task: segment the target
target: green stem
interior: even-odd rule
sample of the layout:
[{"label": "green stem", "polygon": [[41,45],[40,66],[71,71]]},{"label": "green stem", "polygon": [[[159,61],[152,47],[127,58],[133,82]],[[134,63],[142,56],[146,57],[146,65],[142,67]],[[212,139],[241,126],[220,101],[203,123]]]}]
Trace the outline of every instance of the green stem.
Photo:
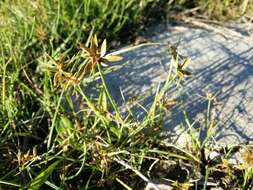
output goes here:
[{"label": "green stem", "polygon": [[63,90],[60,95],[60,97],[58,101],[54,116],[52,122],[50,129],[48,141],[47,145],[47,149],[49,149],[51,144],[53,133],[54,128],[56,120],[59,110],[60,105],[63,95],[63,94],[65,90]]},{"label": "green stem", "polygon": [[78,91],[82,96],[85,100],[89,108],[103,121],[107,121],[106,120],[105,116],[103,116],[92,102],[83,92],[80,86],[79,85]]},{"label": "green stem", "polygon": [[121,115],[115,102],[111,96],[108,89],[105,81],[103,72],[101,66],[100,62],[99,64],[98,62],[98,68],[100,75],[102,83],[102,84],[109,99],[111,104],[112,104],[113,108],[114,109],[116,113],[116,117],[121,121],[122,121]]},{"label": "green stem", "polygon": [[5,82],[6,72],[6,66],[7,65],[3,64],[3,70],[2,85],[2,108],[4,113],[5,109],[5,99],[6,87],[5,89],[6,85],[5,87],[6,81]]},{"label": "green stem", "polygon": [[208,104],[207,113],[207,126],[206,126],[207,128],[210,124],[211,118],[211,100],[208,100]]},{"label": "green stem", "polygon": [[106,129],[106,131],[108,138],[109,142],[111,142],[111,138],[109,133],[107,127],[109,124],[109,120],[104,116],[100,113],[100,112],[92,102],[83,92],[80,86],[79,85],[78,91],[82,96],[85,100],[90,109],[96,114],[103,123]]}]

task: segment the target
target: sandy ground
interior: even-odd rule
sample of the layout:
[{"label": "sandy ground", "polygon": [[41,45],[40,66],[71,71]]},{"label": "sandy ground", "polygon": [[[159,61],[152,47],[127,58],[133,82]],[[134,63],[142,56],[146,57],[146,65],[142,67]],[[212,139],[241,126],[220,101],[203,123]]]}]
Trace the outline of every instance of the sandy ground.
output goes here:
[{"label": "sandy ground", "polygon": [[[215,141],[228,144],[248,142],[253,140],[253,41],[252,28],[246,28],[242,25],[229,29],[238,32],[238,35],[229,34],[225,37],[214,32],[202,29],[184,26],[170,26],[160,25],[151,28],[143,35],[148,41],[161,43],[164,45],[144,47],[132,52],[124,53],[124,66],[120,69],[106,76],[111,91],[114,97],[120,105],[124,104],[120,91],[124,94],[126,100],[137,99],[142,99],[141,103],[148,107],[153,99],[158,83],[164,81],[167,75],[170,63],[170,57],[168,53],[168,43],[172,43],[176,44],[179,40],[178,50],[181,54],[190,57],[192,61],[188,68],[192,71],[193,76],[182,83],[183,88],[179,88],[176,93],[172,93],[169,98],[177,98],[179,103],[167,114],[164,126],[168,134],[178,134],[188,129],[179,127],[181,123],[185,122],[183,111],[186,111],[191,122],[195,122],[194,127],[199,128],[204,126],[204,118],[207,108],[207,100],[204,98],[207,92],[217,94],[217,101],[214,106],[213,111],[213,115],[217,120],[217,125],[215,133]],[[137,108],[137,112],[141,115],[144,112]]]}]

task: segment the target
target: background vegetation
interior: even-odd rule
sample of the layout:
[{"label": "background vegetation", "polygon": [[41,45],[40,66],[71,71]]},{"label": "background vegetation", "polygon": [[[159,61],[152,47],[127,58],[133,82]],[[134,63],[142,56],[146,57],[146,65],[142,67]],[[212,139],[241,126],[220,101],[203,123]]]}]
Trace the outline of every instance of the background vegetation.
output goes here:
[{"label": "background vegetation", "polygon": [[[157,95],[153,105],[142,122],[136,121],[130,111],[128,117],[124,118],[118,113],[117,106],[110,96],[103,78],[104,73],[111,71],[100,68],[103,61],[97,61],[95,70],[91,70],[84,74],[84,69],[88,66],[90,56],[83,57],[84,51],[79,45],[88,41],[87,46],[91,45],[92,41],[89,36],[93,30],[99,37],[98,44],[105,38],[115,46],[120,42],[127,42],[136,32],[147,24],[165,20],[168,14],[173,14],[196,7],[200,7],[199,13],[213,19],[220,19],[237,18],[246,13],[252,6],[249,1],[232,0],[199,1],[175,0],[93,0],[2,0],[0,4],[0,72],[1,81],[0,122],[0,189],[49,189],[102,189],[107,188],[112,189],[127,188],[126,181],[135,187],[140,187],[142,183],[136,184],[136,177],[140,178],[147,183],[147,178],[138,172],[147,170],[155,159],[165,160],[172,157],[192,163],[201,168],[202,150],[206,145],[196,145],[194,151],[181,150],[174,146],[160,147],[156,136],[143,135],[142,129],[148,128],[155,133],[161,127],[159,122],[162,116],[161,111],[164,104],[162,97],[168,87],[173,83],[177,82],[177,75],[171,75],[164,87]],[[99,87],[100,93],[98,99],[90,99],[89,95],[84,93],[80,88],[81,82],[78,77],[85,81],[93,81],[99,78],[103,80]],[[73,93],[80,97],[80,104],[84,105],[82,112],[75,110],[71,98]],[[241,173],[243,179],[241,183],[244,188],[249,184],[248,179],[253,172],[249,169],[248,173]],[[66,78],[60,80],[60,75]],[[204,175],[207,172],[200,169]],[[67,83],[63,87],[62,82]],[[67,67],[62,70],[61,66]]]}]

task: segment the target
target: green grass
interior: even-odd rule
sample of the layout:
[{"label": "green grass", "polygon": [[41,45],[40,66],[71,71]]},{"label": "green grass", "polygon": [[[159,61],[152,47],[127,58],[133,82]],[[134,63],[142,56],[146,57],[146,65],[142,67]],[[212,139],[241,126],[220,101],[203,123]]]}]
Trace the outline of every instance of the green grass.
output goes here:
[{"label": "green grass", "polygon": [[213,19],[222,20],[234,19],[239,18],[244,15],[246,15],[251,14],[253,6],[252,7],[252,2],[251,2],[247,0],[225,0],[221,1],[219,0],[209,1],[199,0],[201,1],[196,1],[196,4],[200,6],[202,12],[206,12],[204,13],[209,17]]},{"label": "green grass", "polygon": [[248,0],[195,0],[191,1],[185,0],[173,0],[175,1],[171,1],[170,10],[170,11],[175,12],[176,12],[176,14],[181,11],[185,11],[187,9],[196,9],[197,7],[197,11],[192,12],[190,12],[194,14],[194,16],[206,19],[208,19],[216,21],[226,21],[239,19],[240,17],[244,16],[250,19],[252,16],[253,5],[252,1]]},{"label": "green grass", "polygon": [[[141,188],[153,178],[152,171],[160,162],[172,160],[181,161],[192,165],[195,171],[183,181],[174,181],[173,185],[179,189],[195,177],[196,173],[201,172],[206,178],[219,168],[220,164],[205,167],[206,158],[203,152],[210,147],[212,131],[215,125],[211,112],[212,99],[209,95],[206,120],[203,126],[210,134],[203,144],[199,143],[194,128],[194,123],[190,123],[186,115],[184,127],[188,128],[192,146],[184,149],[171,144],[164,145],[159,135],[165,107],[164,95],[171,86],[180,83],[186,60],[176,60],[171,66],[166,83],[158,89],[151,108],[146,108],[146,117],[137,122],[129,107],[127,116],[122,116],[117,105],[109,93],[104,77],[107,73],[112,72],[112,68],[102,66],[103,62],[120,60],[114,56],[124,51],[134,51],[138,46],[103,55],[106,49],[111,48],[102,43],[104,38],[110,41],[118,41],[135,31],[124,32],[133,26],[142,25],[155,13],[171,10],[166,1],[136,0],[34,0],[0,1],[0,86],[1,90],[0,111],[0,189],[130,189]],[[248,154],[245,164],[240,169],[241,175],[240,187],[247,189],[252,180],[251,158]],[[197,1],[190,5],[183,1],[174,1],[170,8],[177,9],[183,9],[199,5],[204,9],[203,1]],[[87,94],[85,88],[90,83],[96,81],[101,80],[97,88],[98,96],[94,98]],[[89,53],[91,44],[98,47],[95,54]],[[222,161],[223,167],[229,170],[232,166],[226,165],[226,161]],[[99,36],[98,45],[94,37],[94,32]],[[78,96],[79,100],[73,101],[72,96]],[[211,12],[211,0],[207,6]],[[81,105],[80,109],[76,110],[76,104]],[[158,46],[162,44],[143,44]],[[144,129],[148,129],[149,133],[144,133]],[[160,18],[167,16],[162,14]]]}]

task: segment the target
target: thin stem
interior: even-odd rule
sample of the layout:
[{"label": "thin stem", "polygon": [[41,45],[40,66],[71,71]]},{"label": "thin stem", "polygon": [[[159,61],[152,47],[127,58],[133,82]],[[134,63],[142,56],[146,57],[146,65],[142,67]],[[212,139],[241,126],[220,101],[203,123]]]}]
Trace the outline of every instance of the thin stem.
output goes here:
[{"label": "thin stem", "polygon": [[108,130],[107,126],[109,125],[109,121],[108,118],[107,118],[100,113],[100,112],[92,102],[83,92],[80,86],[79,86],[78,90],[77,88],[78,91],[82,96],[85,100],[90,109],[96,114],[103,123],[106,129],[106,131],[108,138],[109,142],[111,142],[111,138],[109,133]]},{"label": "thin stem", "polygon": [[6,66],[7,65],[3,64],[3,70],[2,85],[2,108],[4,113],[5,109],[5,99],[6,87],[5,89],[6,85],[5,87],[6,81],[5,82],[6,72]]},{"label": "thin stem", "polygon": [[59,109],[62,98],[65,90],[63,90],[60,95],[60,97],[58,101],[54,116],[52,122],[50,129],[48,141],[47,145],[47,149],[49,149],[51,144],[53,132],[55,124]]},{"label": "thin stem", "polygon": [[78,90],[77,88],[78,91],[82,96],[85,100],[90,109],[103,121],[106,121],[105,116],[103,116],[92,102],[83,92],[80,86],[79,86]]},{"label": "thin stem", "polygon": [[121,116],[121,115],[115,102],[111,96],[108,89],[105,81],[103,72],[101,66],[100,62],[99,64],[98,62],[98,68],[100,75],[102,83],[102,84],[107,95],[109,99],[111,104],[112,104],[113,108],[114,109],[116,113],[116,117],[122,122],[123,122]]}]

